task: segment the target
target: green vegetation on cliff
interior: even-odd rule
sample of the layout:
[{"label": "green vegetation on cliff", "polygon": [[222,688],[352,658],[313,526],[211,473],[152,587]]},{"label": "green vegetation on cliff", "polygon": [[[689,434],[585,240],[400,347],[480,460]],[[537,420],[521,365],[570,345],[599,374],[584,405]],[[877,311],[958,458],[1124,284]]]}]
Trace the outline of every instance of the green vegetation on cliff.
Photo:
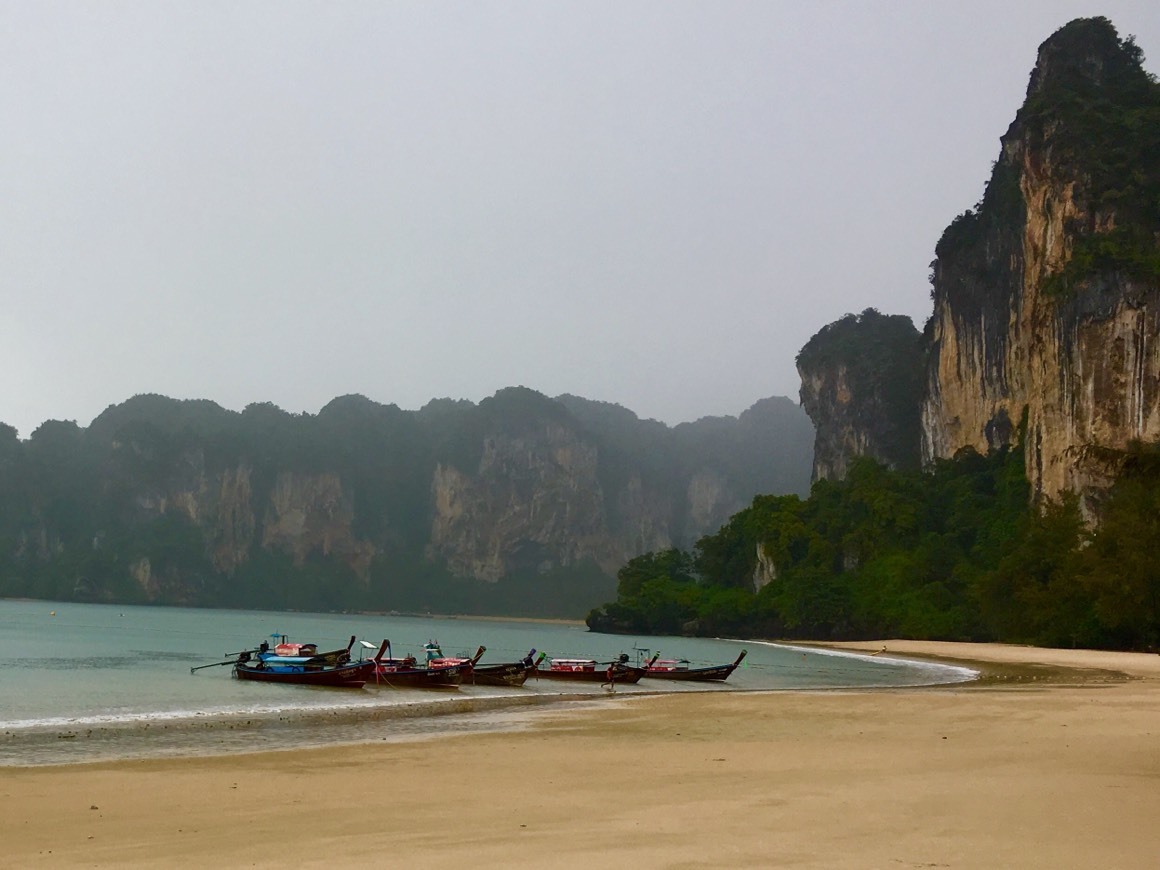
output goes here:
[{"label": "green vegetation on cliff", "polygon": [[1057,296],[1070,294],[1094,276],[1113,273],[1153,284],[1160,280],[1160,83],[1143,68],[1144,54],[1131,35],[1123,40],[1107,18],[1096,17],[1071,21],[1042,43],[1025,102],[1004,139],[1004,147],[982,201],[950,224],[935,250],[940,260],[936,272],[947,276],[953,292],[956,267],[978,284],[1001,288],[1008,257],[995,256],[1004,231],[1019,231],[1024,203],[1019,178],[1027,168],[1016,155],[1034,154],[1035,173],[1043,172],[1068,190],[1078,213],[1066,228],[1072,244],[1068,258],[1042,282],[1044,292]]},{"label": "green vegetation on cliff", "polygon": [[353,395],[336,398],[316,415],[290,414],[266,402],[235,413],[208,402],[142,395],[106,410],[86,429],[71,422],[49,421],[22,442],[13,428],[0,423],[0,596],[108,602],[308,610],[380,610],[576,617],[614,593],[614,566],[662,541],[688,545],[762,491],[806,491],[812,427],[802,411],[789,399],[765,400],[738,417],[673,427],[639,419],[626,409],[571,397],[558,401],[526,388],[509,388],[479,403],[437,399],[415,413]]},{"label": "green vegetation on cliff", "polygon": [[1143,69],[1144,54],[1131,36],[1121,41],[1111,23],[1102,17],[1069,23],[1044,44],[1041,54],[1042,75],[1032,85],[1017,122],[1026,125],[1031,142],[1039,148],[1049,148],[1060,172],[1077,178],[1076,196],[1088,206],[1087,224],[1072,227],[1075,237],[1071,256],[1062,270],[1049,278],[1044,289],[1056,293],[1067,292],[1096,273],[1118,271],[1140,281],[1160,282],[1160,103],[1160,84]]},{"label": "green vegetation on cliff", "polygon": [[1110,492],[1099,527],[1090,530],[1082,523],[1075,498],[1031,508],[1020,449],[1002,450],[983,457],[969,449],[923,473],[891,471],[867,458],[855,460],[845,481],[818,481],[809,498],[760,496],[715,534],[701,538],[691,554],[674,550],[644,555],[628,563],[618,576],[618,599],[590,613],[588,626],[601,631],[819,639],[907,638],[1021,642],[1051,645],[1148,649],[1160,644],[1160,577],[1152,555],[1160,534],[1160,450],[1139,448],[1127,459],[1124,473]]},{"label": "green vegetation on cliff", "polygon": [[795,358],[804,383],[800,394],[802,405],[815,424],[814,477],[839,477],[850,443],[859,443],[861,455],[869,455],[896,469],[917,469],[920,463],[921,420],[920,415],[925,359],[922,337],[909,317],[902,315],[885,315],[870,307],[857,315],[851,313],[823,327],[808,341]]}]

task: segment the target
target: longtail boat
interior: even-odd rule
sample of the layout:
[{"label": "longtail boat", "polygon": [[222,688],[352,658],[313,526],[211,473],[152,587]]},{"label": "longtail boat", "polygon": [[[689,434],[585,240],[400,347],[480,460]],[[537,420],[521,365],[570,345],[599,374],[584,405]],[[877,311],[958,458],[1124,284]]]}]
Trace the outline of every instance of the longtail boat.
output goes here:
[{"label": "longtail boat", "polygon": [[278,683],[353,688],[362,688],[370,677],[374,667],[372,662],[349,663],[340,665],[311,667],[304,665],[282,664],[251,660],[246,662],[237,662],[234,667],[234,674],[238,679]]},{"label": "longtail boat", "polygon": [[347,648],[318,654],[314,644],[287,644],[283,635],[282,642],[270,650],[269,643],[263,642],[258,649],[239,653],[233,667],[233,674],[239,679],[265,682],[351,688],[362,688],[374,670],[374,661],[350,662],[350,649],[354,642],[353,636]]},{"label": "longtail boat", "polygon": [[[538,662],[534,657],[537,651],[533,647],[524,658],[516,662],[484,664],[476,663],[473,669],[472,677],[474,684],[518,687],[524,685],[529,675],[535,671]],[[540,662],[545,657],[541,653]]]},{"label": "longtail boat", "polygon": [[538,678],[595,682],[606,684],[628,684],[637,683],[645,673],[646,668],[630,665],[627,654],[621,654],[617,660],[606,662],[599,662],[593,659],[555,658],[551,659],[547,668],[538,663],[532,675]]},{"label": "longtail boat", "polygon": [[421,663],[411,654],[398,659],[391,655],[389,640],[385,640],[379,651],[371,661],[372,665],[371,676],[367,679],[368,684],[391,687],[430,688],[454,688],[459,686],[462,681],[462,666],[454,664],[431,665],[427,663]]},{"label": "longtail boat", "polygon": [[742,650],[735,661],[729,664],[692,668],[688,660],[663,660],[655,657],[645,666],[645,678],[692,681],[725,681],[740,664],[747,654],[746,650]]},{"label": "longtail boat", "polygon": [[429,640],[424,646],[425,661],[428,667],[437,667],[445,665],[456,665],[460,667],[460,674],[462,683],[470,683],[477,663],[486,650],[486,646],[479,646],[474,656],[470,658],[463,656],[457,657],[444,655],[440,643],[436,640]]}]

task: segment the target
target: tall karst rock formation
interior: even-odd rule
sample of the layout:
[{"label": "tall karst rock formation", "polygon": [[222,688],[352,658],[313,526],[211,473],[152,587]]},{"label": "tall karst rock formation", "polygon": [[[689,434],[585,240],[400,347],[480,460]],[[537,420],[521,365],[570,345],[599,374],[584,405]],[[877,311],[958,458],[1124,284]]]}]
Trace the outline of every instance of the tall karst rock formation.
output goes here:
[{"label": "tall karst rock formation", "polygon": [[1027,473],[1035,492],[1053,497],[1064,490],[1083,491],[1106,484],[1130,442],[1160,439],[1160,86],[1141,68],[1142,54],[1132,41],[1122,41],[1106,18],[1073,20],[1041,45],[1024,104],[1005,136],[982,202],[952,222],[937,245],[934,267],[934,312],[925,332],[929,347],[928,381],[922,408],[924,460],[949,456],[967,445],[981,451],[1011,443],[1025,414]]},{"label": "tall karst rock formation", "polygon": [[[953,221],[938,242],[932,272],[934,309],[922,337],[926,381],[920,390],[921,462],[948,457],[967,447],[983,452],[1025,439],[1027,471],[1035,496],[1098,492],[1112,480],[1132,442],[1160,440],[1160,86],[1142,67],[1143,54],[1130,38],[1122,41],[1109,21],[1095,17],[1071,22],[1041,44],[1024,103],[1005,135],[982,200]],[[861,416],[835,435],[833,398],[811,405],[806,394],[817,392],[818,370],[802,366],[804,405],[817,425],[819,446],[833,440],[845,453],[844,459],[824,458],[832,472],[856,454],[885,455],[883,447],[866,448],[883,427],[871,417]],[[891,377],[884,366],[864,391],[882,390]],[[869,324],[853,323],[854,330],[866,339]],[[912,450],[903,439],[891,445],[894,451]],[[854,395],[846,401],[852,408],[867,397]],[[815,475],[827,469],[815,462]],[[909,351],[898,349],[900,363]]]},{"label": "tall karst rock formation", "polygon": [[895,469],[918,467],[920,437],[919,420],[924,355],[920,334],[909,317],[884,315],[871,308],[858,315],[851,314],[823,328],[801,349],[796,361],[802,380],[800,397],[803,408],[815,423],[816,430],[812,479],[843,479],[850,459],[857,456],[870,456]]}]

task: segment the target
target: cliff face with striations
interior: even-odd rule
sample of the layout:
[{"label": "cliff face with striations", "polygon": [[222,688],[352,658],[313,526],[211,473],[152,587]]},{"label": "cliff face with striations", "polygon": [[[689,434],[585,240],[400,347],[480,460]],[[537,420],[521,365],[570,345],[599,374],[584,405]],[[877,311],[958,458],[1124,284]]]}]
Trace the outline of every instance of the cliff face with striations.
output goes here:
[{"label": "cliff face with striations", "polygon": [[[1114,479],[1132,443],[1160,440],[1160,86],[1142,68],[1142,54],[1131,40],[1121,40],[1106,18],[1071,21],[1041,45],[1024,104],[1005,135],[982,200],[951,223],[937,244],[932,270],[933,311],[917,349],[904,336],[892,343],[871,341],[874,323],[852,315],[823,329],[799,354],[803,405],[817,426],[814,478],[842,477],[851,458],[866,454],[893,466],[951,457],[966,447],[983,454],[1024,438],[1027,476],[1037,497],[1077,491],[1090,515],[1102,490]],[[925,372],[919,384],[895,390],[891,407],[881,401],[885,386],[899,386],[911,369]]]},{"label": "cliff face with striations", "polygon": [[675,427],[640,419],[623,408],[569,396],[556,399],[515,387],[476,404],[439,400],[414,413],[351,396],[336,399],[316,416],[287,414],[270,405],[252,405],[239,415],[209,403],[141,396],[106,411],[86,430],[70,423],[48,422],[23,443],[8,426],[0,437],[0,595],[268,608],[418,610],[578,616],[608,596],[618,567],[641,552],[694,544],[762,491],[805,491],[812,428],[800,409],[788,399],[763,400],[738,418],[711,418]]},{"label": "cliff face with striations", "polygon": [[[433,479],[434,516],[428,554],[444,560],[453,574],[495,582],[512,570],[546,571],[590,559],[612,574],[623,561],[627,546],[619,546],[604,510],[604,494],[598,480],[598,450],[568,427],[544,421],[517,433],[499,432],[484,439],[481,459],[470,475],[451,465],[437,464]],[[664,516],[653,520],[663,528]]]},{"label": "cliff face with striations", "polygon": [[920,334],[908,317],[883,315],[869,308],[860,315],[850,315],[821,329],[797,356],[797,368],[802,379],[801,404],[816,426],[812,479],[843,479],[849,461],[858,456],[870,456],[895,469],[917,468],[920,436],[918,408],[921,397],[923,353]]},{"label": "cliff face with striations", "polygon": [[1160,169],[1160,87],[1142,70],[1139,50],[1130,42],[1121,42],[1106,19],[1072,21],[1041,46],[1025,104],[1002,140],[1002,148],[981,204],[954,221],[938,244],[933,276],[934,311],[926,330],[930,362],[922,411],[924,460],[950,456],[965,446],[981,451],[1011,443],[1025,418],[1027,473],[1036,493],[1054,497],[1066,489],[1086,493],[1107,485],[1130,441],[1160,439]]}]

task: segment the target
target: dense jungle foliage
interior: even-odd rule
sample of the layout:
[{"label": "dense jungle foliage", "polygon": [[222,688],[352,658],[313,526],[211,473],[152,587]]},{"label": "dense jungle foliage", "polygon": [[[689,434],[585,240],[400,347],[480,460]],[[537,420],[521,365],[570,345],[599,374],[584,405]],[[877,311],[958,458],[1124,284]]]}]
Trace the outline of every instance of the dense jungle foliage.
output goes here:
[{"label": "dense jungle foliage", "polygon": [[646,554],[629,562],[618,574],[618,599],[590,613],[588,623],[593,630],[638,633],[849,640],[887,637],[1007,642],[1123,649],[1153,649],[1160,641],[1160,570],[1153,555],[1160,536],[1160,450],[1153,446],[1134,449],[1102,507],[1099,527],[1085,526],[1075,497],[1030,508],[1022,452],[1017,448],[982,456],[969,449],[925,472],[894,472],[868,459],[856,460],[844,482],[818,481],[807,500],[792,496],[760,496],[719,531],[700,540],[692,552],[673,550]]}]

